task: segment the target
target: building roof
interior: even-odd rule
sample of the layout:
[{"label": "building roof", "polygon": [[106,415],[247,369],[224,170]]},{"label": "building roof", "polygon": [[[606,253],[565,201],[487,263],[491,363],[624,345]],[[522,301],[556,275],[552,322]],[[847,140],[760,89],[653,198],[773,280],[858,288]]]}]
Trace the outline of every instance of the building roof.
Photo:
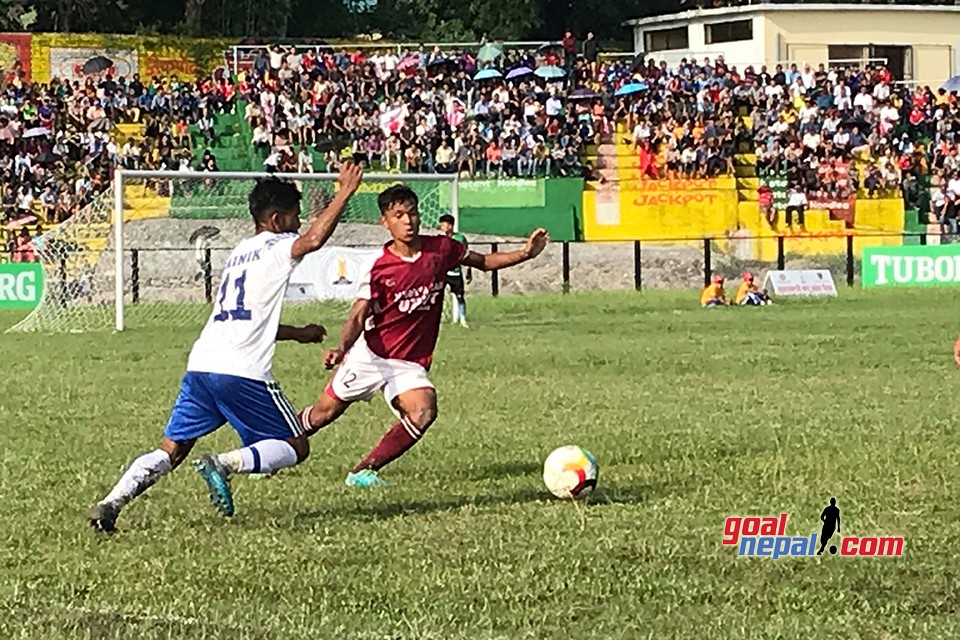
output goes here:
[{"label": "building roof", "polygon": [[623,24],[629,26],[646,26],[684,24],[698,18],[705,18],[741,16],[745,17],[768,13],[828,11],[835,12],[875,12],[906,13],[915,12],[951,14],[960,17],[960,5],[928,5],[918,4],[914,5],[832,4],[821,3],[813,4],[775,4],[765,3],[738,6],[706,9],[695,9],[673,14],[627,20]]}]

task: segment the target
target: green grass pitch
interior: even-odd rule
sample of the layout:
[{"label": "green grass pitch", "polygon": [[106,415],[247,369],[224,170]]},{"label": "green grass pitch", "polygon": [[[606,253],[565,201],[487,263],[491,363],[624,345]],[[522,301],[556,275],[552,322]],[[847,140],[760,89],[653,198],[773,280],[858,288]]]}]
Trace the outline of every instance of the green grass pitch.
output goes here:
[{"label": "green grass pitch", "polygon": [[[445,325],[432,376],[440,393],[440,418],[420,444],[384,472],[394,486],[383,490],[347,490],[344,474],[393,421],[381,399],[353,407],[342,420],[312,440],[312,456],[304,465],[269,480],[234,479],[238,516],[222,520],[209,506],[201,479],[183,466],[127,508],[112,539],[99,540],[88,530],[84,516],[135,455],[157,444],[198,328],[134,327],[122,334],[2,335],[0,348],[5,370],[0,406],[0,638],[58,640],[81,638],[330,639],[711,638],[955,638],[960,636],[960,584],[957,580],[960,375],[951,361],[952,342],[960,328],[960,301],[955,292],[917,291],[870,293],[843,290],[839,299],[785,302],[763,309],[698,310],[694,294],[591,294],[470,300],[471,330]],[[726,516],[789,513],[788,534],[819,533],[818,515],[830,496],[838,497],[844,535],[904,535],[903,558],[739,558],[720,542]],[[593,451],[600,465],[600,488],[587,505],[553,500],[543,489],[540,464],[553,447],[576,443]],[[313,400],[327,380],[318,346],[281,344],[274,372],[297,408]],[[343,318],[342,307],[285,310],[287,322],[321,321],[336,333]],[[233,449],[236,438],[227,426],[194,451]]]}]

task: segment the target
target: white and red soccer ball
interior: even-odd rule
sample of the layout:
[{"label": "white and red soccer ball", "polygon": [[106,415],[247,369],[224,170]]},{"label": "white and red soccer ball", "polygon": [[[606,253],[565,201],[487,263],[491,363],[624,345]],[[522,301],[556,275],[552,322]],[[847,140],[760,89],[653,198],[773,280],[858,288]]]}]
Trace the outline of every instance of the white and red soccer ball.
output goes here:
[{"label": "white and red soccer ball", "polygon": [[569,445],[555,449],[544,462],[543,477],[547,489],[555,496],[562,499],[579,499],[591,492],[596,487],[598,476],[598,466],[594,457],[590,452],[580,446]]}]

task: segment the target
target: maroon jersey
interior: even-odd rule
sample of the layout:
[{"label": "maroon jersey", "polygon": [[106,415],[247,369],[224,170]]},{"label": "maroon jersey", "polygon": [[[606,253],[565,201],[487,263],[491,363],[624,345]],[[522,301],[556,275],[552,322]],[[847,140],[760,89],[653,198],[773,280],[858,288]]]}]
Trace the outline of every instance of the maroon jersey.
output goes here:
[{"label": "maroon jersey", "polygon": [[421,250],[415,259],[404,259],[391,252],[385,245],[381,256],[375,260],[367,277],[361,284],[357,298],[371,300],[371,309],[364,332],[365,341],[372,352],[383,358],[416,362],[429,370],[440,328],[447,271],[460,264],[468,251],[465,245],[445,236],[420,236]]}]

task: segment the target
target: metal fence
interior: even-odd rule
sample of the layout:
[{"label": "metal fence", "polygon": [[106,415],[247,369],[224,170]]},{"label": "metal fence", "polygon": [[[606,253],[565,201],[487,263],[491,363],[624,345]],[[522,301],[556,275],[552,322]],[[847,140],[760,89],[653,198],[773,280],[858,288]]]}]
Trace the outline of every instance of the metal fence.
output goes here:
[{"label": "metal fence", "polygon": [[[863,247],[879,244],[927,244],[927,235],[917,233],[879,233],[826,238],[813,235],[795,235],[707,238],[622,242],[554,242],[536,259],[509,269],[484,273],[473,270],[467,290],[470,295],[524,295],[538,293],[567,293],[585,291],[698,290],[710,281],[713,274],[720,273],[732,280],[739,279],[743,272],[751,271],[760,281],[769,270],[800,269],[828,269],[838,283],[854,286],[860,281],[860,252]],[[194,248],[133,247],[124,250],[125,298],[131,304],[158,302],[211,302],[218,287],[220,265],[231,250],[227,247],[205,248],[199,256]],[[471,248],[480,252],[512,251],[523,246],[518,242],[471,242]],[[383,245],[352,245],[353,248],[378,248]],[[824,242],[820,253],[813,250],[818,242]],[[765,244],[759,252],[757,241]]]}]

